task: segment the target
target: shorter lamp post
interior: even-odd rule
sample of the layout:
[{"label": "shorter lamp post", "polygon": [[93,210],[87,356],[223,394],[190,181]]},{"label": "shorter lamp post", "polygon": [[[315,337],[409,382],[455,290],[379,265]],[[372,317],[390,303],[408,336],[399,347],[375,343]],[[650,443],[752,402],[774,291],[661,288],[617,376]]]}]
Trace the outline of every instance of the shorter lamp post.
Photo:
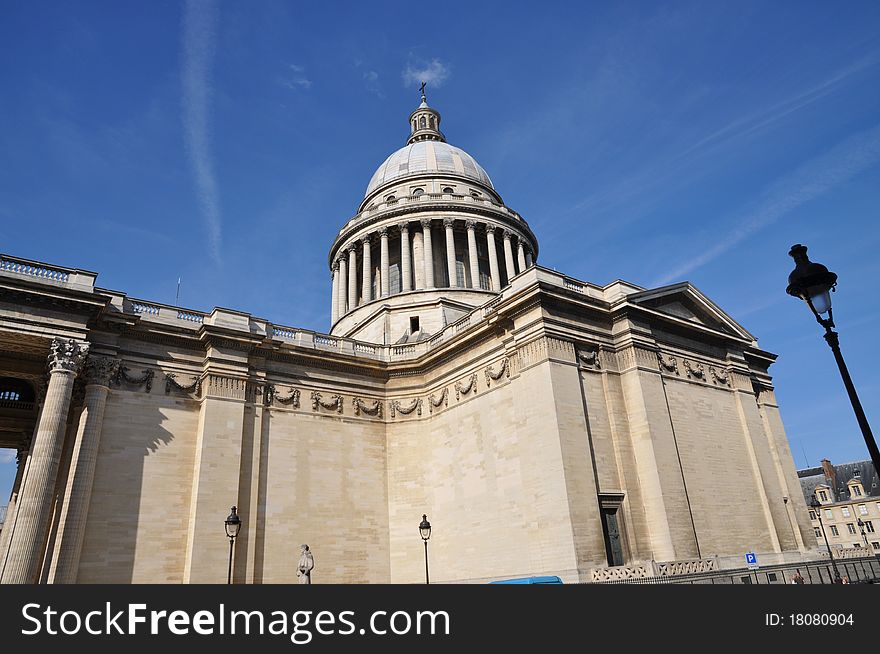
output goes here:
[{"label": "shorter lamp post", "polygon": [[423,514],[423,519],[419,526],[419,531],[424,543],[425,551],[425,560],[426,584],[429,584],[428,555],[428,540],[430,539],[432,527],[430,523],[428,522],[426,514]]},{"label": "shorter lamp post", "polygon": [[815,512],[818,518],[831,563],[834,571],[835,583],[839,582],[841,577],[839,572],[828,541],[821,515],[822,504],[818,500],[814,494],[811,501],[810,506]]},{"label": "shorter lamp post", "polygon": [[857,523],[860,530],[861,535],[864,541],[865,545],[867,551],[871,551],[868,544],[868,541],[865,530],[865,524],[860,517],[858,518]]},{"label": "shorter lamp post", "polygon": [[241,524],[241,520],[237,513],[237,508],[233,506],[230,514],[225,521],[225,530],[230,542],[229,560],[228,569],[228,584],[232,584],[232,570],[233,552],[235,540],[240,530]]},{"label": "shorter lamp post", "polygon": [[837,275],[827,269],[824,265],[810,261],[807,255],[807,248],[800,244],[792,245],[789,255],[794,259],[796,266],[789,276],[786,292],[805,301],[819,323],[825,330],[824,338],[832,350],[873,464],[875,470],[880,471],[880,453],[857,393],[840,350],[838,333],[834,329],[833,313],[831,303],[830,291],[836,289]]}]

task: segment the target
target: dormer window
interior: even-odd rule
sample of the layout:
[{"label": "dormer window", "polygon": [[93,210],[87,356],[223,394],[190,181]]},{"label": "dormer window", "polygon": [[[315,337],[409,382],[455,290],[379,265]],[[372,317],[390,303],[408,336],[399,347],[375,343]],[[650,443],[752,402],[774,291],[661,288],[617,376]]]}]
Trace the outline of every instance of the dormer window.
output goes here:
[{"label": "dormer window", "polygon": [[471,197],[476,198],[478,199],[482,197],[480,193],[476,191],[472,190],[470,192]]},{"label": "dormer window", "polygon": [[445,194],[452,194],[455,192],[453,188],[451,187],[444,187],[441,191]]},{"label": "dormer window", "polygon": [[861,487],[858,485],[854,485],[850,488],[852,488],[852,495],[858,497],[862,495]]},{"label": "dormer window", "polygon": [[396,200],[396,196],[392,194],[387,196],[386,195],[385,202],[392,202]]},{"label": "dormer window", "polygon": [[412,196],[414,197],[418,197],[424,194],[424,189],[422,188],[417,188],[412,191]]},{"label": "dormer window", "polygon": [[819,490],[818,492],[817,490],[817,495],[820,501],[822,502],[826,502],[828,501],[828,497],[827,492],[823,490]]}]

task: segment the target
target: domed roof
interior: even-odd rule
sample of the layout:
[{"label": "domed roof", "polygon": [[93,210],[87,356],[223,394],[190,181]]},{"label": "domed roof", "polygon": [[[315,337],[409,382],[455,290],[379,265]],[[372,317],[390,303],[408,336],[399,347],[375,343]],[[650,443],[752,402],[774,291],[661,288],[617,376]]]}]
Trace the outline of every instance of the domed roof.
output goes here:
[{"label": "domed roof", "polygon": [[470,179],[484,186],[494,190],[491,180],[486,172],[473,157],[464,151],[445,142],[434,140],[425,140],[411,143],[393,153],[378,168],[372,177],[366,190],[365,197],[369,195],[384,184],[411,176],[436,173],[453,175]]}]

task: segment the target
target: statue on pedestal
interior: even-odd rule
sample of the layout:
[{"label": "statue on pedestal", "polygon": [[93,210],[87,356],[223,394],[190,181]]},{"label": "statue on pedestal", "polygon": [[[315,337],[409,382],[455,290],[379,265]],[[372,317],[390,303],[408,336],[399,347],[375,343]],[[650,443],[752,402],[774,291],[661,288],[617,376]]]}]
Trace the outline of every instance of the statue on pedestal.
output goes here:
[{"label": "statue on pedestal", "polygon": [[311,584],[311,572],[314,567],[314,558],[307,544],[303,544],[301,547],[301,554],[298,565],[297,571],[297,575],[300,584]]}]

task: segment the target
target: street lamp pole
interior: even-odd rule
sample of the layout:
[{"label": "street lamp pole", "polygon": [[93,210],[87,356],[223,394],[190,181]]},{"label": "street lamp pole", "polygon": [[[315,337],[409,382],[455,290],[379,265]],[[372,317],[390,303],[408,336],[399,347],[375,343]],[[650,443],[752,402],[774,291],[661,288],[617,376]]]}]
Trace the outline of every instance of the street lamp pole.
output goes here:
[{"label": "street lamp pole", "polygon": [[830,294],[836,287],[837,275],[821,264],[810,262],[806,247],[796,243],[789,252],[797,265],[790,275],[787,293],[803,300],[807,303],[817,320],[825,329],[824,338],[832,350],[875,469],[880,473],[880,453],[840,349],[838,333],[833,330],[834,325]]},{"label": "street lamp pole", "polygon": [[230,543],[228,570],[228,584],[232,584],[232,569],[233,553],[235,540],[239,532],[241,525],[241,520],[237,513],[237,508],[233,506],[230,514],[225,521],[225,528],[226,534],[229,539]]},{"label": "street lamp pole", "polygon": [[814,494],[811,501],[810,506],[816,513],[825,542],[826,546],[833,569],[836,583],[841,579],[840,573],[839,572],[828,541],[821,515],[822,504],[818,500]]},{"label": "street lamp pole", "polygon": [[419,531],[424,543],[425,551],[425,562],[426,584],[429,584],[428,555],[428,541],[431,535],[432,528],[430,523],[428,522],[426,514],[423,514],[423,519],[419,526]]},{"label": "street lamp pole", "polygon": [[860,530],[861,535],[864,541],[865,545],[867,551],[870,552],[870,547],[869,549],[868,541],[865,530],[865,524],[860,517],[858,518],[857,523]]}]

